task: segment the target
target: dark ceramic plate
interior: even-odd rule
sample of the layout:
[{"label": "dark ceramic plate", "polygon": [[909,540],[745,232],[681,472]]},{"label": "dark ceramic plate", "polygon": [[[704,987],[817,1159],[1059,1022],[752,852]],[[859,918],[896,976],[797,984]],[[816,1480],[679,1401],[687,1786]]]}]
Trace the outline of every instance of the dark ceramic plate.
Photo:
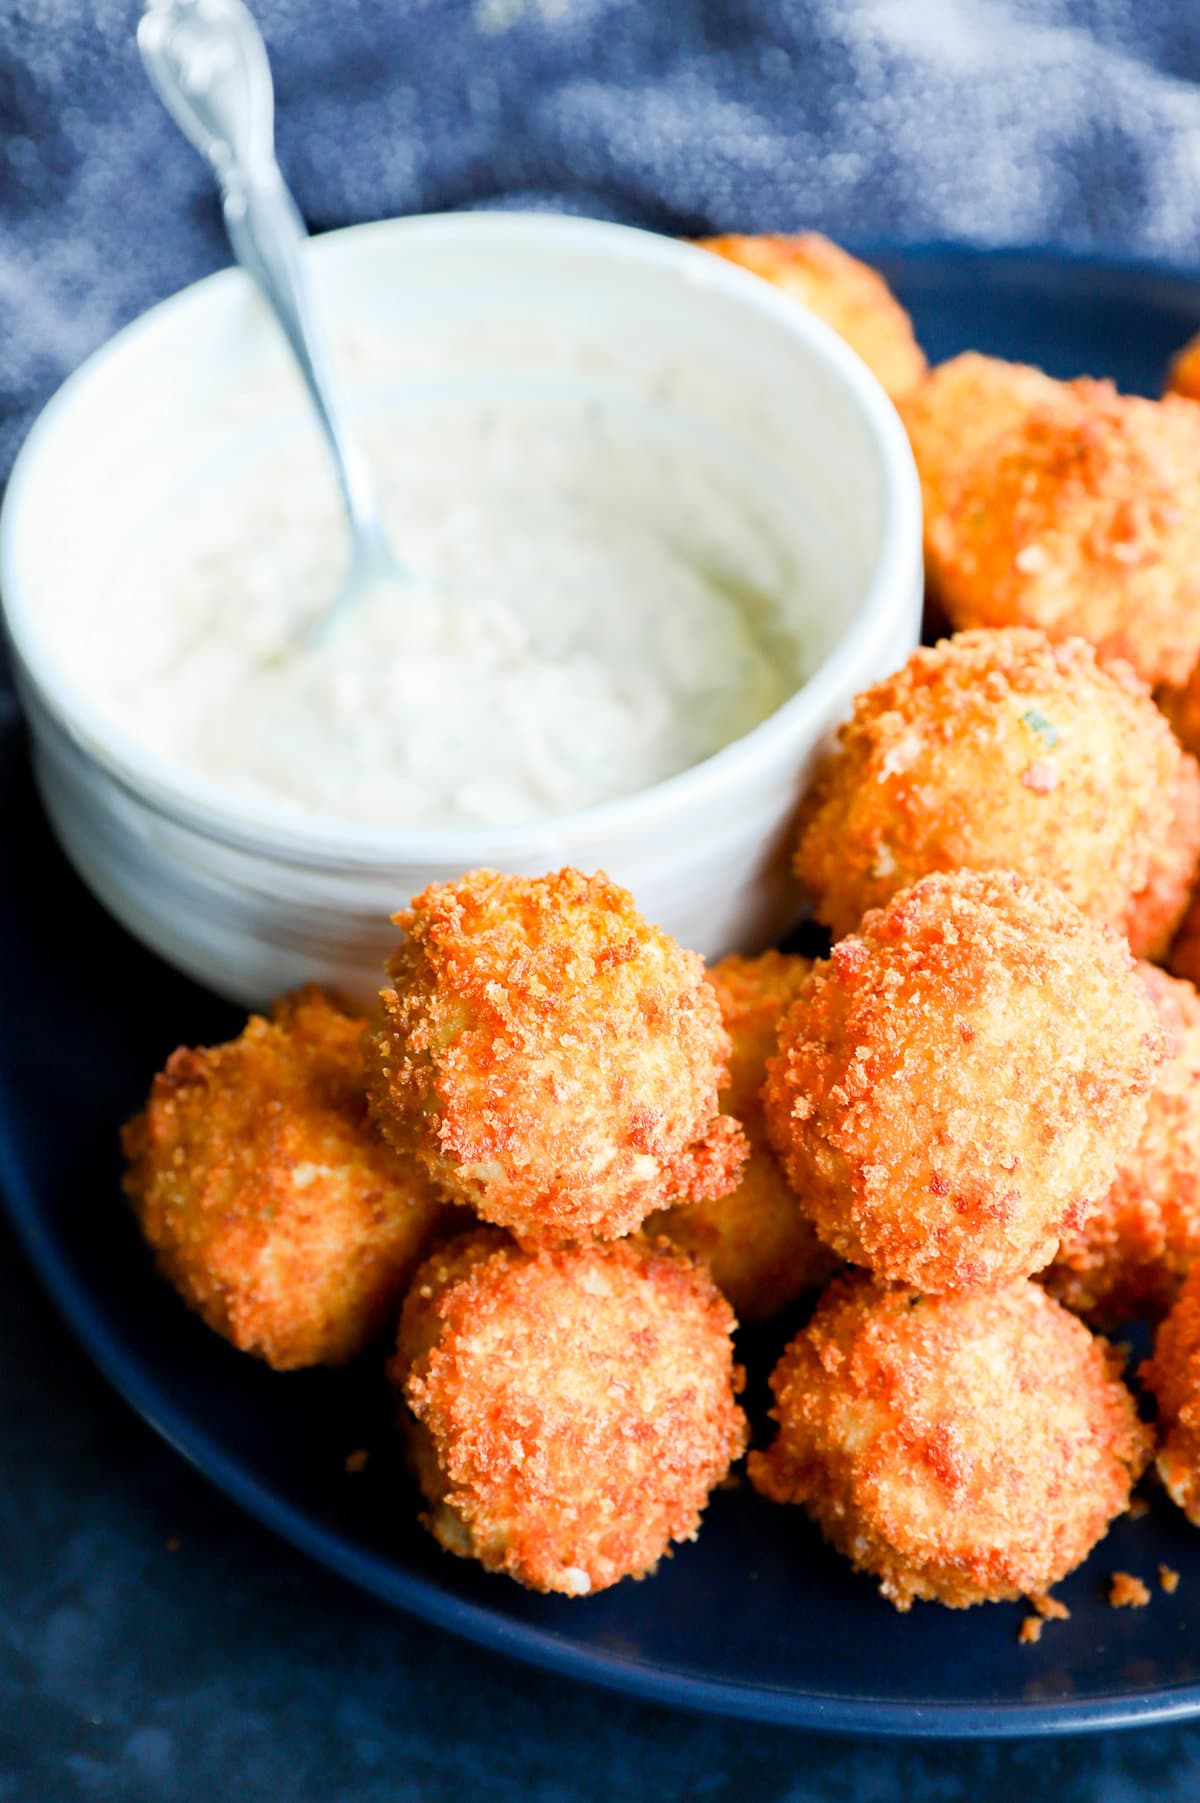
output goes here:
[{"label": "dark ceramic plate", "polygon": [[[535,1597],[440,1552],[422,1531],[389,1427],[389,1404],[376,1364],[351,1373],[276,1376],[210,1335],[156,1278],[119,1198],[116,1127],[141,1101],[150,1075],[176,1043],[224,1037],[239,1025],[232,1011],[168,970],[124,935],[85,894],[51,843],[32,790],[19,726],[0,729],[4,883],[0,888],[0,1180],[11,1219],[41,1279],[109,1379],[170,1443],[265,1524],[345,1576],[416,1615],[510,1656],[668,1703],[811,1728],[900,1735],[1018,1735],[1157,1721],[1200,1713],[1200,1537],[1159,1495],[1144,1520],[1119,1522],[1085,1567],[1060,1588],[1072,1619],[1049,1624],[1039,1646],[1018,1646],[1019,1606],[955,1613],[924,1605],[901,1617],[822,1543],[797,1510],[772,1508],[744,1487],[715,1496],[698,1542],[679,1550],[654,1578],[581,1601]],[[1169,355],[1200,323],[1200,283],[1165,271],[1077,262],[1048,253],[970,254],[932,247],[876,253],[935,359],[969,346],[1040,363],[1058,374],[1111,373],[1123,386],[1155,392]],[[1155,1590],[1149,1609],[1112,1611],[1105,1594],[1114,1569],[1140,1573]],[[1177,1595],[1164,1596],[1153,1581],[1160,1560],[1183,1574]],[[374,1450],[365,1473],[348,1477],[345,1456],[360,1445]]]}]

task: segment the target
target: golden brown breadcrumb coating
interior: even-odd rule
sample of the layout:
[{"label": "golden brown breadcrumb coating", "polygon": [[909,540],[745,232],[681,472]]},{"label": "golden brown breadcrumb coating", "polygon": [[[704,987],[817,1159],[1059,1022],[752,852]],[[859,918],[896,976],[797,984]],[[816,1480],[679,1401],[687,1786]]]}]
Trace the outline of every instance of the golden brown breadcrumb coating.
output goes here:
[{"label": "golden brown breadcrumb coating", "polygon": [[276,1004],[270,1020],[253,1015],[238,1039],[207,1049],[178,1048],[154,1081],[146,1110],[124,1128],[125,1188],[162,1271],[211,1327],[238,1347],[281,1369],[346,1362],[395,1319],[406,1284],[447,1214],[414,1164],[401,1159],[375,1135],[367,1117],[362,1050],[363,1022],[342,1012],[312,987]]},{"label": "golden brown breadcrumb coating", "polygon": [[1172,820],[1166,840],[1159,840],[1152,852],[1148,879],[1144,887],[1133,898],[1122,925],[1135,955],[1157,962],[1166,962],[1175,937],[1186,915],[1200,857],[1200,766],[1195,757],[1185,752],[1180,760],[1172,793]]},{"label": "golden brown breadcrumb coating", "polygon": [[1036,1271],[1053,1257],[1061,1232],[1082,1223],[1134,1146],[1145,1122],[1147,1091],[1165,1051],[1162,1031],[1127,946],[1113,930],[1088,919],[1055,886],[1025,883],[1009,872],[932,874],[864,918],[859,936],[843,939],[814,971],[781,1025],[778,1056],[769,1063],[765,1099],[770,1138],[822,1239],[845,1258],[885,1276],[936,1291],[995,1284]]},{"label": "golden brown breadcrumb coating", "polygon": [[642,919],[628,893],[604,877],[568,869],[536,879],[477,871],[452,884],[432,885],[395,921],[408,935],[388,965],[392,985],[381,993],[383,1015],[367,1041],[371,1105],[384,1132],[401,1151],[414,1154],[449,1196],[525,1239],[619,1236],[637,1228],[654,1208],[725,1193],[735,1184],[747,1151],[738,1123],[719,1113],[718,1089],[726,1077],[730,1044],[700,958]]},{"label": "golden brown breadcrumb coating", "polygon": [[1195,401],[1200,399],[1200,334],[1196,334],[1176,355],[1169,367],[1165,391]]},{"label": "golden brown breadcrumb coating", "polygon": [[1200,1526],[1200,1265],[1193,1265],[1170,1312],[1157,1331],[1153,1357],[1140,1366],[1141,1380],[1156,1399],[1158,1411],[1157,1470],[1169,1495],[1193,1523]]},{"label": "golden brown breadcrumb coating", "polygon": [[926,558],[930,522],[940,517],[968,468],[989,444],[1007,430],[1021,423],[1038,402],[1055,395],[1059,384],[1039,369],[969,351],[931,369],[926,380],[901,400],[900,411],[907,429],[921,481],[926,529]]},{"label": "golden brown breadcrumb coating", "polygon": [[[1124,662],[1101,667],[1091,646],[1078,637],[1055,645],[1040,631],[1012,629],[971,631],[914,652],[901,670],[862,693],[802,806],[796,868],[818,915],[838,937],[852,931],[866,912],[932,871],[1005,869],[1058,883],[1084,911],[1125,929],[1129,921],[1162,952],[1185,907],[1200,844],[1200,777],[1184,756],[1145,685]],[[1176,793],[1194,817],[1180,824]]]},{"label": "golden brown breadcrumb coating", "polygon": [[747,1423],[734,1398],[742,1379],[732,1360],[733,1315],[701,1267],[673,1250],[638,1239],[522,1252],[506,1235],[484,1229],[436,1253],[417,1275],[402,1314],[397,1352],[388,1372],[415,1418],[410,1442],[418,1479],[431,1511],[425,1523],[443,1546],[535,1589],[579,1596],[652,1571],[673,1542],[694,1539],[708,1495],[745,1448]]},{"label": "golden brown breadcrumb coating", "polygon": [[923,378],[927,362],[915,339],[910,318],[878,272],[817,233],[793,235],[774,234],[732,234],[698,240],[700,246],[765,279],[823,320],[849,344],[891,396],[902,396]]},{"label": "golden brown breadcrumb coating", "polygon": [[1185,683],[1200,651],[1200,414],[1193,403],[1170,395],[1161,402],[1117,393],[1111,383],[1082,379],[1062,385],[961,463],[927,518],[926,553],[929,584],[954,627],[1036,625],[1054,637],[1083,636],[1106,657],[1125,657],[1150,683]]},{"label": "golden brown breadcrumb coating", "polygon": [[1150,1452],[1150,1438],[1120,1377],[1120,1358],[1037,1286],[1021,1280],[998,1290],[935,1297],[905,1288],[886,1288],[862,1274],[833,1281],[808,1327],[787,1348],[772,1377],[778,1435],[766,1452],[752,1452],[747,1466],[752,1484],[774,1502],[803,1504],[835,1546],[878,1580],[881,1592],[901,1611],[920,1598],[958,1607],[1043,1593],[1083,1560],[1123,1509]]},{"label": "golden brown breadcrumb coating", "polygon": [[646,1222],[646,1234],[659,1234],[705,1260],[719,1289],[727,1297],[740,1321],[762,1321],[778,1313],[808,1289],[818,1287],[830,1275],[836,1260],[820,1241],[785,1178],[767,1138],[761,1098],[766,1062],[775,1049],[778,1023],[811,968],[811,960],[771,950],[755,958],[729,957],[708,972],[732,1043],[729,1083],[720,1096],[721,1105],[744,1125],[751,1152],[739,1184],[726,1196],[655,1213]]},{"label": "golden brown breadcrumb coating", "polygon": [[1148,1101],[1146,1121],[1136,1149],[1120,1170],[1110,1190],[1082,1227],[1065,1232],[1053,1265],[1041,1275],[1058,1300],[1102,1327],[1137,1318],[1158,1318],[1169,1309],[1187,1272],[1200,1254],[1200,999],[1192,985],[1145,963],[1140,968],[1141,979],[1158,1012],[1167,1040],[1168,1058],[1158,1071]]}]

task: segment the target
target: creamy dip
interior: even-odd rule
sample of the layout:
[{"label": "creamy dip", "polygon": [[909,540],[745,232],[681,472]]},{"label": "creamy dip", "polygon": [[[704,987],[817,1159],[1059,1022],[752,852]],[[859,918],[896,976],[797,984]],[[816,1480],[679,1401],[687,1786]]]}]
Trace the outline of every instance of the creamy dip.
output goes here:
[{"label": "creamy dip", "polygon": [[227,789],[300,812],[389,827],[521,823],[625,796],[684,770],[754,728],[792,692],[803,674],[797,640],[780,623],[797,617],[797,573],[779,534],[718,451],[668,417],[565,381],[539,394],[457,392],[377,413],[363,426],[395,548],[416,579],[409,590],[376,594],[317,649],[305,637],[342,582],[347,540],[328,466],[315,443],[258,449],[162,516],[153,536],[127,555],[89,652],[91,680],[125,728],[178,765]]}]

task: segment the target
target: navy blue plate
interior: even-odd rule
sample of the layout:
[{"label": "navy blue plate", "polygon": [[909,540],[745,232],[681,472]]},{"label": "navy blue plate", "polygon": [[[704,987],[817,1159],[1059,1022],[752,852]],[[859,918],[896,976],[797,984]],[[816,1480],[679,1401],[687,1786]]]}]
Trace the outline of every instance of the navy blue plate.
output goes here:
[{"label": "navy blue plate", "polygon": [[[744,1487],[714,1497],[699,1542],[679,1550],[654,1578],[581,1601],[537,1597],[440,1552],[416,1525],[416,1503],[400,1465],[377,1361],[349,1373],[279,1376],[234,1353],[189,1315],[156,1276],[119,1198],[116,1126],[141,1103],[149,1077],[177,1041],[205,1042],[237,1030],[237,1016],[132,943],[84,892],[53,846],[34,796],[18,725],[0,726],[0,793],[5,799],[4,883],[0,888],[0,1182],[10,1218],[40,1277],[107,1377],[171,1444],[266,1525],[348,1578],[422,1618],[514,1657],[660,1701],[808,1728],[916,1736],[1015,1735],[1156,1722],[1200,1713],[1200,1536],[1159,1496],[1146,1519],[1118,1523],[1084,1568],[1060,1588],[1072,1619],[1049,1624],[1039,1646],[1019,1646],[1017,1605],[955,1613],[924,1605],[901,1617],[822,1543],[798,1510],[771,1507]],[[1200,323],[1200,283],[1170,272],[1078,262],[1048,253],[971,254],[937,246],[917,251],[875,250],[934,358],[971,346],[1038,362],[1058,373],[1113,374],[1124,387],[1156,391],[1168,356]],[[1140,1573],[1155,1592],[1149,1609],[1112,1611],[1105,1592],[1115,1569]],[[1183,1574],[1177,1595],[1160,1594],[1154,1577],[1160,1561]],[[343,1461],[359,1445],[373,1450],[365,1473],[348,1477]]]}]

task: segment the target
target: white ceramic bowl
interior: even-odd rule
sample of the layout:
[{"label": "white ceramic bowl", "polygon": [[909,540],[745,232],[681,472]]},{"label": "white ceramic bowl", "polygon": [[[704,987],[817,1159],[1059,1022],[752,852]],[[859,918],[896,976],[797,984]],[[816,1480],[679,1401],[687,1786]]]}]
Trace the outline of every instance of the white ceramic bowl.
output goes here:
[{"label": "white ceramic bowl", "polygon": [[[169,500],[236,455],[247,431],[308,431],[302,398],[271,320],[240,271],[225,272],[180,293],[119,333],[66,383],[36,423],[15,467],[0,523],[0,589],[43,800],[68,857],[116,918],[163,957],[220,993],[253,1007],[310,978],[364,1001],[377,991],[382,960],[396,937],[388,916],[426,884],[482,865],[531,874],[567,864],[606,871],[631,889],[645,914],[709,957],[762,947],[794,920],[797,899],[787,871],[789,826],[818,749],[864,685],[900,664],[917,638],[921,588],[919,491],[907,441],[893,408],[861,362],[826,328],[763,283],[703,251],[628,228],[570,218],[479,213],[384,222],[323,236],[311,249],[321,311],[343,342],[355,332],[411,352],[428,321],[461,320],[466,348],[473,320],[505,321],[504,351],[464,362],[508,379],[580,362],[714,433],[751,479],[787,488],[795,555],[835,573],[813,626],[812,673],[803,687],[761,726],[696,767],[633,797],[526,827],[390,831],[297,816],[219,790],[148,751],[111,719],[88,683],[71,623],[81,607],[102,609],[120,552]],[[270,420],[238,418],[237,399],[251,376],[275,396]],[[353,406],[379,402],[355,377],[352,356],[343,371]],[[394,377],[398,406],[406,377],[402,355]]]}]

